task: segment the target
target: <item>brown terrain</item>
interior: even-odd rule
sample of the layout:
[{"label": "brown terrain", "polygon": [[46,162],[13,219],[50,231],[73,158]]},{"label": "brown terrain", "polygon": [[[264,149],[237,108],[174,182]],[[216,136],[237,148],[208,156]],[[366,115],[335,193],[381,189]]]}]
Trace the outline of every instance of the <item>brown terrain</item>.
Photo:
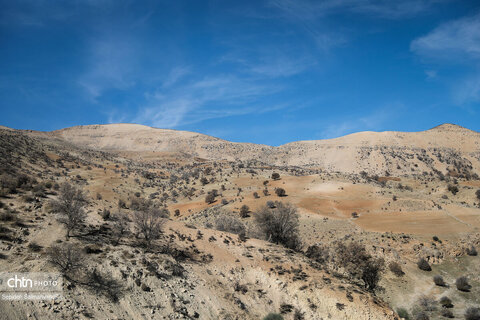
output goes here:
[{"label": "brown terrain", "polygon": [[[453,317],[463,319],[466,309],[480,307],[480,259],[474,250],[480,246],[480,133],[448,123],[423,132],[363,132],[329,140],[292,142],[278,147],[232,142],[196,133],[152,128],[133,124],[75,126],[49,133],[0,127],[0,271],[32,271],[55,272],[59,269],[51,263],[51,247],[73,245],[81,251],[85,270],[95,270],[120,284],[116,297],[103,288],[66,280],[61,301],[0,301],[2,319],[262,319],[269,313],[281,314],[284,319],[397,319],[408,315],[410,319],[443,319],[450,311]],[[271,242],[259,228],[256,218],[268,201],[290,203],[298,213],[298,233],[301,244],[294,248]],[[59,196],[62,184],[67,182],[84,191],[88,199],[86,220],[66,239],[66,231],[51,203]],[[384,259],[377,288],[368,288],[364,280],[349,273],[347,263],[340,256],[340,244],[362,245],[371,258]],[[170,212],[159,238],[146,247],[137,231],[134,216],[141,208],[142,199],[150,199],[152,205]],[[122,213],[128,217],[127,231],[121,241],[115,241],[116,220]],[[245,232],[221,228],[219,221],[227,216],[241,226]],[[457,289],[454,281],[461,276],[467,277],[471,289],[462,291]],[[315,246],[328,250],[324,260],[310,253]],[[431,271],[420,270],[417,263],[423,257],[431,267]],[[444,295],[451,299],[453,307],[446,308],[439,302]],[[445,286],[436,285],[432,278],[438,275],[444,278]],[[280,197],[276,193],[281,187],[287,193]],[[207,203],[206,196],[212,192],[216,195]],[[404,272],[393,272],[395,264]]]}]

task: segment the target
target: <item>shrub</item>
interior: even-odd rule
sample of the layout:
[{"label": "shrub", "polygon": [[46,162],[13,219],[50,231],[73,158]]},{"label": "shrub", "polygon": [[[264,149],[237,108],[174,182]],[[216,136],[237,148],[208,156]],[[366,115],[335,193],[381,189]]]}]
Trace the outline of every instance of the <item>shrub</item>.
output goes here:
[{"label": "shrub", "polygon": [[453,306],[451,299],[445,296],[441,297],[439,301],[443,308],[452,308]]},{"label": "shrub", "polygon": [[69,238],[72,231],[80,227],[83,223],[86,217],[86,214],[84,208],[87,203],[86,197],[82,190],[75,187],[68,183],[63,183],[60,188],[58,199],[51,201],[51,206],[53,210],[61,215],[59,221],[64,224],[67,230],[66,238]]},{"label": "shrub", "polygon": [[205,199],[205,202],[208,204],[214,203],[216,200],[215,201],[215,197],[214,193],[211,193],[207,194],[207,195]]},{"label": "shrub", "polygon": [[152,207],[147,209],[146,209],[135,212],[133,221],[139,233],[143,235],[144,240],[147,246],[150,246],[152,240],[158,239],[160,235],[163,231],[163,227],[166,221],[165,211]]},{"label": "shrub", "polygon": [[451,185],[451,184],[447,186],[448,191],[449,191],[454,195],[456,195],[459,191],[458,187],[455,185]]},{"label": "shrub", "polygon": [[40,252],[43,248],[43,247],[39,245],[35,242],[30,242],[32,243],[29,243],[28,247],[31,251],[36,252]]},{"label": "shrub", "polygon": [[399,317],[404,319],[406,320],[410,320],[410,316],[408,312],[405,308],[398,308],[397,311],[397,313]]},{"label": "shrub", "polygon": [[347,246],[343,242],[339,242],[336,248],[336,257],[340,265],[342,265],[349,276],[354,279],[362,280],[366,289],[373,292],[375,290],[380,279],[380,274],[384,267],[384,260],[380,258],[376,259],[369,254],[364,246],[355,242],[350,242]]},{"label": "shrub", "polygon": [[278,197],[282,197],[286,196],[286,191],[282,188],[277,188],[276,187],[275,192]]},{"label": "shrub", "polygon": [[476,194],[477,199],[480,200],[480,189],[478,190],[477,190],[475,194]]},{"label": "shrub", "polygon": [[421,270],[426,271],[430,271],[432,270],[430,264],[425,260],[427,259],[421,258],[417,263],[418,268]]},{"label": "shrub", "polygon": [[423,295],[418,299],[418,303],[421,308],[425,311],[435,311],[437,307],[436,304],[437,303],[433,298]]},{"label": "shrub", "polygon": [[123,213],[119,212],[114,216],[113,229],[114,244],[115,246],[119,244],[121,239],[126,235],[129,233],[130,226],[129,225],[130,221],[127,215]]},{"label": "shrub", "polygon": [[231,233],[238,234],[245,233],[246,228],[245,227],[245,226],[241,221],[234,217],[224,214],[218,217],[215,221],[216,229],[220,231],[230,232]]},{"label": "shrub", "polygon": [[321,264],[328,262],[330,254],[328,247],[321,245],[311,245],[313,246],[309,246],[305,254],[308,258],[312,259]]},{"label": "shrub", "polygon": [[272,209],[275,208],[275,202],[273,201],[267,201],[266,204],[267,207]]},{"label": "shrub", "polygon": [[415,316],[415,320],[428,320],[430,319],[426,313],[425,312],[421,312],[419,313]]},{"label": "shrub", "polygon": [[454,318],[454,316],[452,312],[453,311],[451,311],[447,309],[443,309],[441,312],[442,317],[447,318]]},{"label": "shrub", "polygon": [[398,277],[400,277],[404,275],[405,274],[401,266],[398,262],[391,262],[389,265],[389,267],[390,271]]},{"label": "shrub", "polygon": [[438,275],[437,275],[433,277],[433,280],[436,285],[439,286],[445,287],[446,285],[446,284],[442,276]]},{"label": "shrub", "polygon": [[465,319],[468,320],[480,320],[480,308],[471,307],[467,309],[465,313]]},{"label": "shrub", "polygon": [[260,195],[259,197],[258,192],[253,192],[253,195],[255,199],[261,198],[260,197]]},{"label": "shrub", "polygon": [[467,255],[472,256],[477,256],[478,253],[477,252],[476,248],[473,246],[469,247],[471,248],[467,248],[466,253],[467,251]]},{"label": "shrub", "polygon": [[255,221],[257,225],[263,233],[266,240],[277,244],[281,244],[292,249],[299,249],[300,245],[299,233],[298,229],[299,219],[296,207],[288,203],[286,204],[277,201],[273,209],[267,206],[262,207],[255,216]]},{"label": "shrub", "polygon": [[278,173],[272,173],[271,179],[272,178],[274,180],[279,180],[280,178],[280,174]]},{"label": "shrub", "polygon": [[243,219],[244,218],[248,217],[248,213],[250,212],[249,207],[247,205],[243,205],[240,209],[240,215]]},{"label": "shrub", "polygon": [[468,279],[464,276],[460,277],[456,280],[456,283],[455,283],[458,290],[466,292],[470,291],[471,287],[472,286],[468,283]]},{"label": "shrub", "polygon": [[76,273],[84,267],[84,254],[82,250],[76,246],[72,244],[64,244],[62,245],[54,246],[49,249],[47,253],[49,262],[59,269],[60,272],[69,279],[75,276]]},{"label": "shrub", "polygon": [[275,313],[269,313],[268,315],[263,318],[263,320],[282,320],[284,319],[282,315]]}]

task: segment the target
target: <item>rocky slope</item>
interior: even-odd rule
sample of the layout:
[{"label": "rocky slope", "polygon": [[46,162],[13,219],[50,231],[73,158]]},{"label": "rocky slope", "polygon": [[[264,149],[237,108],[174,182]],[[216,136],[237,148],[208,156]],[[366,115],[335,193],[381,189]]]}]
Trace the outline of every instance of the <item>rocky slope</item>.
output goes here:
[{"label": "rocky slope", "polygon": [[446,174],[450,171],[456,174],[469,175],[480,172],[480,133],[453,124],[445,124],[423,132],[361,132],[334,139],[293,142],[277,147],[247,143],[235,143],[201,134],[183,131],[159,129],[133,124],[112,124],[110,125],[94,125],[73,127],[52,132],[51,135],[64,139],[76,145],[101,150],[132,151],[179,152],[192,156],[215,160],[241,160],[258,159],[268,164],[298,166],[314,166],[329,171],[338,171],[348,173],[358,173],[365,170],[368,174],[389,175],[401,175],[429,173],[436,170]]}]

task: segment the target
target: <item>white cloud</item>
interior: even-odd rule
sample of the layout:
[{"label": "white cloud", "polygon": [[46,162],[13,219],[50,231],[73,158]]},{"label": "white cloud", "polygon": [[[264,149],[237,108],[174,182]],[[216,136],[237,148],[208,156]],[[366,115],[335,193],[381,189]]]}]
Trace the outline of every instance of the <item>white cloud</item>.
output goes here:
[{"label": "white cloud", "polygon": [[420,55],[437,59],[453,59],[457,60],[467,57],[467,58],[480,59],[480,13],[472,17],[467,17],[457,20],[445,23],[436,28],[426,35],[414,40],[411,44],[411,50]]},{"label": "white cloud", "polygon": [[442,0],[404,0],[400,1],[382,0],[328,0],[324,1],[304,0],[269,0],[271,6],[279,8],[288,16],[295,19],[317,19],[328,15],[346,12],[359,13],[387,19],[398,19],[410,17],[425,12],[437,3],[442,2]]},{"label": "white cloud", "polygon": [[121,36],[115,35],[102,35],[90,40],[89,60],[88,58],[87,69],[79,78],[78,83],[85,88],[90,95],[95,99],[102,94],[104,90],[112,88],[124,89],[132,86],[135,82],[132,76],[136,67],[137,59],[136,44],[131,38],[125,35]]},{"label": "white cloud", "polygon": [[[425,62],[432,63],[440,63],[439,68],[451,65],[464,65],[466,70],[462,71],[460,67],[458,72],[449,79],[445,80],[452,90],[453,102],[458,105],[462,105],[471,102],[476,102],[480,101],[480,78],[477,73],[480,69],[480,13],[473,16],[466,17],[442,24],[427,34],[416,39],[411,44],[411,50],[415,53],[423,58]],[[430,75],[427,73],[429,79],[437,76],[436,72]]]},{"label": "white cloud", "polygon": [[149,102],[144,106],[140,107],[139,111],[133,121],[163,128],[172,128],[187,124],[195,123],[210,119],[239,115],[264,113],[286,107],[286,105],[277,105],[270,107],[259,107],[256,101],[260,97],[277,92],[280,88],[275,86],[262,84],[252,80],[224,75],[212,75],[196,81],[178,84],[172,88],[162,88],[154,94],[147,95]]}]

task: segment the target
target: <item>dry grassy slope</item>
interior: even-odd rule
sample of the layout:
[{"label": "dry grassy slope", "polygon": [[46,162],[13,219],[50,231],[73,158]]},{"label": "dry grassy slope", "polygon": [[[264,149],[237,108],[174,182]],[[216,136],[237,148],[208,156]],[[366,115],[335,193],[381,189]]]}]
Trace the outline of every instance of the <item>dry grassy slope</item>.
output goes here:
[{"label": "dry grassy slope", "polygon": [[270,164],[302,166],[308,165],[319,166],[327,170],[351,173],[357,173],[363,170],[371,174],[383,174],[387,171],[394,175],[429,172],[433,167],[446,173],[453,161],[459,161],[464,165],[473,167],[472,172],[480,173],[480,133],[450,124],[445,124],[423,132],[361,132],[334,139],[293,142],[277,147],[247,143],[235,143],[201,134],[183,131],[159,129],[133,124],[112,124],[110,125],[95,125],[74,127],[51,132],[55,136],[60,137],[74,144],[101,150],[132,151],[160,151],[181,152],[212,160],[238,160],[258,159]]}]

